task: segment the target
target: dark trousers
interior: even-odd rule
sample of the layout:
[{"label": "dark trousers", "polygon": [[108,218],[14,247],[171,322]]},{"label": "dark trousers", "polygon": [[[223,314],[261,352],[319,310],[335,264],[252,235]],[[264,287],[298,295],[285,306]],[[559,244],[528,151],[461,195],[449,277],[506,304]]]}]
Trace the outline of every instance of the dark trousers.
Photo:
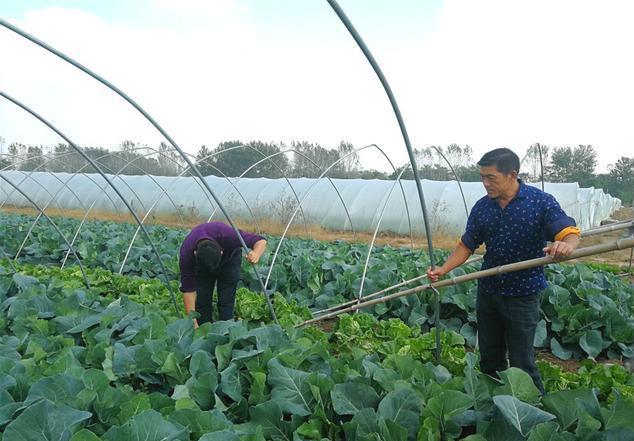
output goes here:
[{"label": "dark trousers", "polygon": [[520,368],[530,375],[535,385],[544,394],[544,388],[539,371],[535,363],[534,338],[537,324],[539,320],[540,294],[515,297],[497,295],[477,294],[476,311],[478,331],[478,342],[481,358],[480,365],[482,372],[497,378],[497,372],[507,369],[510,361],[510,366]]},{"label": "dark trousers", "polygon": [[242,255],[241,250],[237,249],[233,255],[222,261],[220,266],[214,271],[210,273],[196,274],[196,310],[201,316],[197,319],[199,324],[201,324],[212,321],[212,299],[215,286],[217,289],[217,295],[218,299],[217,304],[219,320],[228,320],[233,319],[234,315],[235,298],[237,286],[240,279],[241,271]]}]

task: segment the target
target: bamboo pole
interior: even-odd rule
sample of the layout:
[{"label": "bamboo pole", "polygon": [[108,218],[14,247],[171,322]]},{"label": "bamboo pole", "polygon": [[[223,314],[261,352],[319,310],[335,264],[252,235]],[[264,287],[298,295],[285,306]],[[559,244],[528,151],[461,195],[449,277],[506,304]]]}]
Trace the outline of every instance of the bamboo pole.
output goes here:
[{"label": "bamboo pole", "polygon": [[581,237],[586,237],[606,233],[620,230],[634,227],[634,219],[629,220],[610,225],[603,226],[584,231],[581,232]]},{"label": "bamboo pole", "polygon": [[[630,219],[630,220],[621,221],[612,225],[592,228],[581,232],[581,238],[624,229],[631,227],[634,227],[634,220]],[[426,274],[424,274],[378,291],[361,298],[361,300],[365,300],[376,297],[400,287],[419,281],[427,277]],[[358,302],[358,298],[338,305],[314,312],[313,315],[320,315]],[[465,264],[473,263],[483,259],[484,255],[476,255],[468,259]]]},{"label": "bamboo pole", "polygon": [[423,291],[430,288],[436,288],[436,289],[486,277],[557,263],[612,251],[634,248],[634,235],[627,238],[575,250],[569,257],[559,260],[555,260],[549,256],[503,265],[496,267],[440,281],[435,283],[423,285],[388,295],[377,299],[369,300],[362,298],[363,302],[354,304],[344,308],[320,316],[306,321],[295,326],[301,327],[327,319],[332,318],[340,314],[353,311],[408,295]]},{"label": "bamboo pole", "polygon": [[[360,298],[362,300],[372,298],[393,290],[400,287],[413,283],[427,277],[427,275],[423,274],[408,280],[406,280],[395,285],[393,285],[384,289]],[[358,303],[359,299],[355,299],[338,305],[330,307],[326,309],[320,310],[313,313],[313,315],[317,315],[329,312],[354,303]],[[464,264],[469,264],[479,260],[483,257],[479,255],[468,259]]]}]

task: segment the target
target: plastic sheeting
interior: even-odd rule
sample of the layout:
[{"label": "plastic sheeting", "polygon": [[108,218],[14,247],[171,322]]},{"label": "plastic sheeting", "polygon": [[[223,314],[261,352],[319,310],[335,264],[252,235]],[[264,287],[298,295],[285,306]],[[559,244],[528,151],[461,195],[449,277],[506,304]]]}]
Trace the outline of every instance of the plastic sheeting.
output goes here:
[{"label": "plastic sheeting", "polygon": [[[414,233],[425,233],[414,181],[353,180],[341,179],[311,179],[223,178],[211,176],[206,179],[232,218],[250,222],[257,228],[262,221],[286,224],[294,216],[294,225],[317,224],[329,229],[373,232],[380,220],[379,231],[409,234],[410,222]],[[100,175],[38,172],[4,171],[3,175],[22,190],[42,208],[70,209],[83,211],[90,210],[125,213],[126,207]],[[199,181],[191,177],[123,176],[108,175],[140,216],[150,213],[160,215],[171,214],[206,219],[214,213],[213,219],[222,219],[222,215],[211,198],[203,189]],[[596,188],[581,188],[575,183],[545,183],[545,190],[554,195],[566,212],[575,219],[582,230],[596,226],[621,206],[621,201]],[[458,184],[454,181],[435,181],[423,180],[422,184],[430,221],[434,232],[446,234],[460,234],[466,224],[467,215]],[[0,180],[0,205],[30,207],[30,203],[4,180]],[[485,194],[482,183],[461,183],[468,210]],[[302,211],[296,209],[300,200]]]}]

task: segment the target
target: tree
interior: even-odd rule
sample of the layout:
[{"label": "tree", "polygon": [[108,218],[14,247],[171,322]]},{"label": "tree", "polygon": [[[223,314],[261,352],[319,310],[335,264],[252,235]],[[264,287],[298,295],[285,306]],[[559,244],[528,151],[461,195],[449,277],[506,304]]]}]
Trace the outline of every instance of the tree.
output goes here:
[{"label": "tree", "polygon": [[[340,159],[338,150],[328,150],[317,144],[310,143],[305,141],[294,141],[290,144],[296,152],[293,157],[292,177],[300,177],[315,178],[320,176],[323,172]],[[334,167],[330,168],[328,175],[332,177],[340,177],[344,168],[341,163],[337,163]]]},{"label": "tree", "polygon": [[26,149],[26,156],[22,162],[21,161],[20,170],[27,171],[41,171],[45,170],[42,167],[45,163],[47,159],[43,155],[43,150],[42,146],[29,145]]},{"label": "tree", "polygon": [[[203,144],[195,156],[196,160],[195,165],[203,176],[215,175],[219,173],[214,173],[214,170],[210,163],[211,159],[209,158],[212,152]],[[193,172],[190,171],[190,175],[194,175]]]},{"label": "tree", "polygon": [[554,148],[551,156],[551,160],[549,178],[555,182],[578,182],[581,187],[591,185],[594,176],[597,163],[597,154],[595,149],[590,145],[580,145],[574,148],[568,147],[564,147]]},{"label": "tree", "polygon": [[158,167],[157,175],[171,176],[175,176],[179,174],[184,166],[184,162],[181,156],[170,146],[164,142],[160,142],[158,149],[157,159]]},{"label": "tree", "polygon": [[244,144],[238,140],[220,143],[214,151],[210,153],[204,145],[196,156],[198,161],[202,161],[204,157],[209,157],[202,162],[200,168],[204,170],[204,175],[210,175],[236,177],[240,176],[246,171],[245,177],[256,177],[279,178],[285,176],[288,165],[288,159],[277,144],[254,141]]},{"label": "tree", "polygon": [[613,182],[613,187],[611,190],[613,195],[620,198],[625,204],[629,203],[630,204],[634,202],[634,158],[621,157],[616,163],[610,166],[610,171],[609,175]]},{"label": "tree", "polygon": [[342,159],[340,168],[343,173],[342,177],[349,178],[356,172],[360,170],[361,166],[358,153],[355,150],[353,145],[349,142],[341,141],[337,149],[340,158]]},{"label": "tree", "polygon": [[[545,178],[550,175],[549,165],[550,155],[550,147],[537,143],[530,146],[527,151],[525,158],[520,168],[521,177],[529,181],[536,182],[541,181],[542,173],[542,163],[543,165],[543,172]],[[541,150],[541,158],[540,155],[540,148]]]}]

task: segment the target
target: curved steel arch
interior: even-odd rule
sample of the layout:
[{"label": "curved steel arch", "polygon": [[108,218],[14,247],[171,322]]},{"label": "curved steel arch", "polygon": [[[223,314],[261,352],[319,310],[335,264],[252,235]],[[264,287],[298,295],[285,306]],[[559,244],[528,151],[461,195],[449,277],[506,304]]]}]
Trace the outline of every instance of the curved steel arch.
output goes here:
[{"label": "curved steel arch", "polygon": [[[224,176],[227,181],[236,191],[240,196],[250,213],[254,220],[259,232],[260,228],[257,219],[251,209],[251,208],[243,194],[238,190],[230,179],[221,171],[216,167],[212,165],[212,167]],[[138,231],[138,227],[137,230],[133,236],[131,240],[126,254],[119,271],[120,275],[127,260],[127,258],[131,250],[133,243],[137,237]],[[141,226],[147,216],[147,214],[141,222]],[[187,171],[188,170],[184,170],[181,175]]]},{"label": "curved steel arch", "polygon": [[469,211],[467,205],[466,200],[461,183],[461,182],[457,173],[442,151],[435,146],[432,146],[433,150],[434,148],[438,154],[442,157],[449,167],[456,180],[457,181],[462,198],[465,210],[466,216],[468,219],[469,215]]},{"label": "curved steel arch", "polygon": [[[70,190],[67,183],[77,175],[81,174],[92,182],[95,186],[99,187],[99,184],[94,180],[90,174],[76,172],[70,173],[71,177],[64,183],[63,188],[67,188]],[[43,165],[45,166],[49,164],[54,161],[60,161],[66,156],[72,155],[77,153],[74,151],[68,151],[63,153],[58,157],[54,157],[47,160]],[[116,204],[107,192],[106,195],[111,202],[113,206],[115,213],[119,214],[119,209]],[[109,155],[103,155],[96,158],[98,160]],[[79,169],[82,170],[90,164],[87,164]],[[47,171],[46,172],[54,175],[56,172]],[[6,170],[6,167],[0,170],[1,171]],[[1,209],[3,204],[0,204],[0,209]],[[41,155],[42,158],[46,155]],[[58,192],[62,190],[60,189]]]},{"label": "curved steel arch", "polygon": [[[404,121],[395,97],[387,80],[376,60],[358,32],[336,0],[326,0],[342,23],[346,28],[369,63],[377,76],[388,98],[396,118],[407,150],[420,202],[425,229],[426,231],[428,247],[430,258],[430,265],[432,269],[435,267],[435,260],[432,239],[432,232],[429,225],[424,195],[420,179],[418,173],[415,157]],[[441,335],[437,333],[438,339]]]},{"label": "curved steel arch", "polygon": [[[84,210],[84,219],[86,218],[90,210],[86,211],[83,202],[68,184],[79,172],[78,171],[72,174],[66,181],[62,181],[57,174],[49,171],[46,172],[56,178],[62,185],[47,203],[45,207],[41,210],[45,211],[52,201],[57,199],[57,197],[61,191],[65,188],[71,192],[79,202]],[[27,176],[39,185],[44,188],[42,184],[30,175],[39,168],[47,165],[53,161],[61,161],[62,157],[73,153],[75,152],[66,152],[58,157],[51,158],[30,172]],[[35,227],[42,215],[42,212],[40,212],[30,226],[26,236],[16,254],[16,259],[17,259],[30,235],[32,231]],[[70,254],[70,248],[68,249],[60,267],[63,268],[67,259]],[[107,193],[105,193],[113,205],[115,212],[118,212],[118,208]],[[74,245],[77,235],[76,233],[71,242],[71,246]],[[94,179],[84,174],[84,176],[88,177],[94,184],[98,186]],[[27,179],[25,178],[17,185],[19,186]],[[99,159],[107,155],[102,155]],[[79,170],[89,165],[87,164]],[[57,208],[61,208],[59,203]],[[7,196],[10,197],[12,193]],[[45,155],[39,156],[44,157]]]},{"label": "curved steel arch", "polygon": [[[209,193],[220,207],[223,213],[233,229],[245,252],[249,250],[237,227],[219,200],[198,169],[187,156],[184,152],[156,121],[137,103],[120,89],[97,74],[71,58],[47,44],[6,21],[0,18],[0,25],[1,25],[55,55],[64,61],[79,69],[110,89],[117,94],[131,105],[147,119],[166,139],[192,169],[203,184]],[[254,264],[251,264],[265,296],[271,314],[275,322],[278,323],[277,317],[275,313],[269,293],[267,291],[266,286],[256,269]],[[168,283],[168,287],[176,308],[175,300],[171,288]],[[136,221],[139,221],[135,214]]]},{"label": "curved steel arch", "polygon": [[381,148],[374,144],[370,144],[356,149],[335,161],[323,171],[321,175],[311,184],[303,195],[299,206],[294,211],[277,245],[275,252],[273,253],[269,268],[265,282],[268,285],[274,265],[289,228],[298,212],[299,208],[315,186],[326,174],[326,173],[336,165],[348,157],[358,152],[372,147],[380,151],[387,159],[387,156]]},{"label": "curved steel arch", "polygon": [[[88,179],[95,184],[95,186],[101,190],[101,194],[105,194],[113,206],[115,213],[119,214],[119,208],[113,200],[108,192],[103,191],[107,185],[102,186],[93,179],[93,177],[80,171],[92,165],[90,163],[86,163],[76,171],[72,175],[66,182],[63,187],[56,192],[55,197],[62,191],[64,187],[70,191],[74,191],[67,185],[70,181],[80,174]],[[71,244],[74,244],[87,218],[92,210],[98,199],[96,197],[93,202],[84,215],[72,239]],[[118,156],[118,152],[111,152],[109,151],[105,154],[94,159],[98,161],[106,157],[114,156]],[[61,268],[63,268],[69,256],[69,250],[62,261]],[[62,154],[63,156],[77,153],[74,151],[70,151]],[[123,181],[126,186],[134,193],[133,191],[127,182]],[[143,149],[146,147],[142,147],[137,149],[133,149],[132,151]],[[106,169],[110,168],[104,165]],[[136,167],[140,170],[144,170],[138,167]],[[140,200],[136,194],[134,195]],[[48,164],[50,160],[45,163]],[[55,173],[49,172],[49,173],[53,174]]]},{"label": "curved steel arch", "polygon": [[[287,150],[280,151],[265,157],[261,160],[253,164],[242,173],[238,178],[240,178],[258,164],[271,157],[284,153],[292,152],[302,157],[307,160],[320,171],[324,169],[310,157],[294,149],[285,149]],[[330,177],[326,176],[340,200],[342,204],[352,230],[354,237],[356,234],[353,223],[346,204],[338,189]],[[288,178],[285,177],[286,180],[294,194],[298,202],[298,206],[301,206],[298,196]],[[306,219],[302,208],[300,208],[304,220],[306,232],[307,230]],[[258,150],[251,146],[245,145],[245,147],[253,148],[261,154]],[[203,158],[203,161],[209,157],[210,156]],[[235,146],[239,148],[243,146]],[[228,151],[228,149],[222,151]],[[216,152],[221,154],[222,152]]]},{"label": "curved steel arch", "polygon": [[86,287],[90,289],[90,284],[89,282],[83,266],[79,257],[59,228],[51,218],[40,208],[38,204],[33,201],[30,197],[11,181],[7,178],[4,175],[0,174],[0,179],[5,181],[14,188],[21,194],[41,213],[42,213],[51,224],[70,249],[71,249],[77,261],[79,267],[83,276]]},{"label": "curved steel arch", "polygon": [[[365,262],[361,280],[360,285],[359,291],[357,296],[357,300],[359,303],[362,295],[370,259],[371,255],[380,226],[383,219],[384,213],[396,184],[401,182],[401,178],[403,174],[409,167],[403,167],[403,168],[397,177],[396,180],[389,190],[385,202],[383,206],[375,229],[373,235],[368,251]],[[410,228],[410,234],[411,232],[411,226]],[[413,243],[412,246],[413,249]]]},{"label": "curved steel arch", "polygon": [[[537,146],[540,160],[540,165],[541,183],[542,191],[545,191],[545,182],[544,171],[542,145],[539,143],[534,144]],[[530,145],[529,148],[526,153],[520,161],[520,165],[524,163],[524,162],[528,156],[530,149]]]},{"label": "curved steel arch", "polygon": [[[149,153],[145,155],[141,155],[129,161],[120,169],[114,175],[114,179],[119,178],[129,188],[133,191],[138,200],[140,199],[136,193],[124,179],[119,176],[121,172],[131,165],[135,166],[139,170],[144,171],[142,168],[132,163],[155,153]],[[98,195],[94,200],[82,219],[73,238],[72,244],[77,239],[86,220],[93,208],[99,199]],[[135,235],[130,244],[119,273],[120,275],[126,261],[133,242],[136,235],[141,227],[138,225]],[[177,206],[171,197],[167,196],[181,218],[181,223],[184,223]],[[101,187],[97,184],[102,193],[108,194],[104,189],[109,186],[107,182]],[[117,152],[110,152],[109,154],[101,156],[98,159],[109,156],[119,156]],[[154,179],[151,180],[165,193],[167,191]],[[63,267],[68,256],[67,255],[62,263],[62,267]],[[109,167],[105,166],[105,168],[113,172]],[[148,149],[145,146],[138,149]],[[147,219],[147,214],[146,214],[143,220]],[[86,164],[84,167],[88,166],[90,164]]]},{"label": "curved steel arch", "polygon": [[[408,133],[398,105],[387,80],[380,67],[367,46],[337,2],[336,0],[327,0],[333,10],[347,29],[370,64],[382,85],[387,95],[398,123],[409,157],[420,203],[427,239],[430,261],[430,266],[432,270],[435,268],[435,260],[433,248],[432,233],[429,223],[423,190],[419,177],[414,153],[410,142]],[[438,364],[440,361],[440,331],[436,332],[436,346],[435,357]],[[440,306],[440,301],[438,293],[435,300],[436,316],[438,317]],[[439,327],[440,323],[436,321],[435,326]]]},{"label": "curved steel arch", "polygon": [[[242,144],[243,145],[229,147],[229,148],[214,152],[196,161],[202,163],[203,163],[214,156],[239,148],[250,148],[260,154],[264,158],[249,166],[238,178],[238,179],[242,178],[245,174],[257,165],[277,155],[276,153],[266,156],[256,148],[250,145]],[[270,161],[273,165],[283,176],[299,204],[299,198],[295,190],[283,169],[277,165],[274,161]],[[306,219],[302,209],[302,215],[304,222],[305,232],[308,236],[308,229]],[[209,221],[213,216],[218,208],[213,208],[215,209],[209,217]]]},{"label": "curved steel arch", "polygon": [[[43,216],[46,209],[55,198],[44,185],[35,179],[32,175],[32,173],[45,164],[42,164],[32,171],[15,170],[26,176],[17,184],[13,186],[14,190],[10,193],[5,192],[7,195],[7,199],[0,204],[0,210],[4,204],[21,185],[28,179],[30,179],[42,188],[50,196],[49,200],[43,208],[41,208],[37,205],[35,205],[39,212],[31,224],[14,257],[13,260],[17,261],[33,230],[39,220]],[[65,184],[57,175],[50,174],[64,186]],[[81,200],[74,191],[72,193],[82,206],[83,204]],[[4,171],[8,167],[4,167],[0,172]],[[22,190],[18,191],[23,195],[25,194]],[[30,197],[26,200],[33,204],[31,201]],[[58,209],[62,209],[58,202]],[[67,254],[72,250],[69,247]],[[14,157],[18,157],[18,155],[11,155]],[[40,155],[39,158],[44,157],[44,155]]]},{"label": "curved steel arch", "polygon": [[[92,164],[93,166],[109,184],[125,204],[137,222],[140,223],[140,220],[118,189],[108,177],[103,172],[97,164],[90,158],[76,145],[54,126],[38,114],[25,105],[4,93],[4,92],[0,90],[0,96],[1,96],[17,105],[30,114],[35,117],[65,140],[70,145],[86,160]],[[172,299],[176,314],[180,315],[172,288],[167,278],[167,273],[157,249],[156,248],[145,228],[143,229],[146,239],[152,248],[157,258],[165,279],[165,283],[170,293]]]},{"label": "curved steel arch", "polygon": [[[20,173],[26,175],[17,185],[18,187],[22,185],[27,179],[31,179],[39,186],[51,196],[51,198],[47,204],[47,207],[50,201],[54,200],[53,196],[44,185],[35,179],[31,176],[34,172],[38,171],[38,169],[48,164],[52,160],[48,160],[38,166],[32,170],[13,170]],[[46,171],[43,172],[48,173],[54,178],[62,184],[63,187],[66,184],[57,176],[53,173]],[[10,192],[12,193],[7,193],[7,200],[3,201],[0,205],[0,210],[16,190],[15,189]],[[23,160],[26,160],[46,157],[46,155],[37,155],[39,156],[23,159],[27,157],[22,157]],[[71,192],[83,207],[83,203],[74,191],[71,190]],[[16,164],[12,164],[1,169],[0,168],[0,172],[7,171],[7,167],[12,167]],[[15,158],[17,157],[20,158],[20,155],[10,155]],[[57,204],[60,211],[62,207],[58,204]]]},{"label": "curved steel arch", "polygon": [[[75,172],[72,175],[66,182],[62,182],[60,178],[54,173],[48,172],[53,176],[60,181],[63,185],[51,198],[56,199],[57,195],[65,188],[72,192],[83,207],[83,202],[67,184],[85,168],[92,165],[87,163]],[[85,213],[71,242],[71,246],[74,244],[87,218],[98,199],[96,197],[92,204],[88,210],[84,209]],[[82,173],[82,175],[88,178],[101,190],[101,194],[105,194],[114,206],[116,212],[118,212],[118,208],[108,193],[103,190],[107,187],[107,184],[100,187],[93,178],[86,174]],[[41,217],[41,212],[31,225],[23,242],[15,257],[17,259],[31,232]],[[109,152],[96,158],[97,162],[105,157],[118,156],[120,152]],[[138,159],[144,158],[154,153],[139,156],[128,162],[121,170],[125,169]],[[131,190],[142,206],[144,206],[141,200],[136,193],[125,180],[121,181]],[[70,252],[70,248],[62,261],[61,268],[64,267]],[[62,160],[59,158],[52,158],[41,165],[37,168],[47,165],[53,160]],[[161,185],[151,176],[150,176],[154,183],[164,191]],[[133,151],[149,148],[143,147],[133,149]],[[76,152],[66,152],[61,155],[68,155]],[[170,196],[171,203],[177,208]],[[137,169],[144,171],[143,169],[137,166]],[[42,186],[38,181],[32,178],[37,183]],[[119,176],[118,172],[115,178]],[[110,167],[103,166],[107,169]],[[31,177],[29,173],[28,177]]]}]

